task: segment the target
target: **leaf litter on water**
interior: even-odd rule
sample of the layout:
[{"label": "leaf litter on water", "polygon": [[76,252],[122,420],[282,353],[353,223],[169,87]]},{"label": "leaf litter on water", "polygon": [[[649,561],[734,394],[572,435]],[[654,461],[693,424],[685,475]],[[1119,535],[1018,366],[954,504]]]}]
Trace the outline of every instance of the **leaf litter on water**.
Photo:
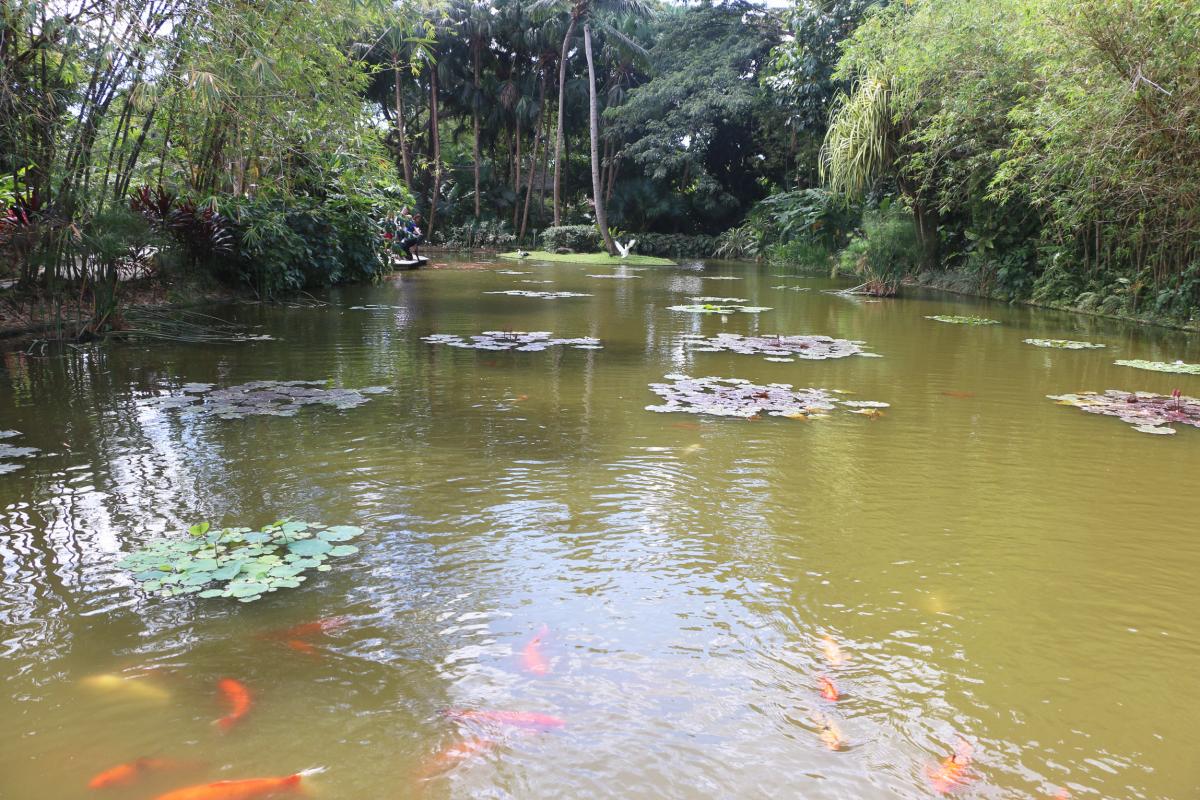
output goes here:
[{"label": "leaf litter on water", "polygon": [[555,346],[564,346],[579,349],[603,349],[600,340],[592,337],[564,338],[555,338],[551,332],[486,331],[479,335],[472,335],[469,339],[453,334],[432,334],[421,339],[432,344],[442,344],[456,348],[497,351],[515,350],[525,352],[539,352]]},{"label": "leaf litter on water", "polygon": [[880,409],[890,407],[887,403],[872,401],[844,401],[835,396],[837,391],[817,388],[795,388],[789,384],[777,383],[758,385],[742,379],[714,377],[695,378],[686,375],[672,374],[664,378],[671,383],[650,383],[649,390],[666,400],[664,404],[646,406],[646,410],[661,413],[677,412],[741,418],[756,418],[763,414],[794,419],[810,419],[828,417],[828,412],[839,408],[854,409],[856,413],[868,408],[877,416]]}]

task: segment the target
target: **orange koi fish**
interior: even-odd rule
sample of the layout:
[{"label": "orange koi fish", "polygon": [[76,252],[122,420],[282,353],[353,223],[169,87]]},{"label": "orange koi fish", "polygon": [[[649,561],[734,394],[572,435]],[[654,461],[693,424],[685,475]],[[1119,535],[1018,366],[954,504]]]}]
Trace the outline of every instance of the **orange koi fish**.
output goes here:
[{"label": "orange koi fish", "polygon": [[845,664],[846,660],[837,642],[831,637],[827,635],[823,637],[821,646],[824,657],[829,664],[834,667],[840,667]]},{"label": "orange koi fish", "polygon": [[130,786],[139,780],[143,773],[187,768],[197,766],[165,759],[146,758],[144,757],[112,767],[97,774],[88,783],[89,789],[102,789],[119,786]]},{"label": "orange koi fish", "polygon": [[459,709],[452,709],[445,712],[446,716],[458,720],[493,725],[503,725],[536,730],[544,730],[564,727],[566,723],[563,719],[551,715],[533,712],[528,712],[493,710],[482,711]]},{"label": "orange koi fish", "polygon": [[934,790],[940,794],[945,794],[970,783],[971,779],[967,773],[972,759],[972,748],[970,744],[964,741],[960,741],[954,753],[948,756],[936,765],[926,765],[926,776]]},{"label": "orange koi fish", "polygon": [[1059,790],[1054,796],[1053,800],[1070,800],[1070,793],[1068,789],[1064,787]]},{"label": "orange koi fish", "polygon": [[290,649],[310,655],[316,656],[318,653],[316,647],[309,643],[299,639],[291,639],[286,642],[286,644]]},{"label": "orange koi fish", "polygon": [[498,745],[494,740],[477,737],[471,737],[453,743],[434,755],[420,773],[420,780],[429,780],[453,768],[459,764],[473,757],[493,750]]},{"label": "orange koi fish", "polygon": [[831,751],[837,751],[843,749],[846,745],[846,740],[835,720],[823,714],[818,714],[813,717],[814,722],[819,726],[819,737],[823,744]]},{"label": "orange koi fish", "polygon": [[550,665],[541,652],[541,644],[549,632],[548,626],[543,625],[537,634],[529,640],[523,649],[522,654],[523,665],[525,670],[536,675],[547,675],[550,671]]},{"label": "orange koi fish", "polygon": [[958,399],[971,399],[976,397],[975,393],[967,391],[943,391],[941,395],[948,397]]},{"label": "orange koi fish", "polygon": [[218,688],[230,708],[229,714],[217,720],[216,724],[225,730],[229,730],[245,716],[251,705],[251,696],[245,685],[234,679],[226,678],[218,681]]},{"label": "orange koi fish", "polygon": [[318,635],[327,634],[348,624],[350,619],[343,617],[332,617],[293,626],[289,628],[270,632],[263,634],[263,638],[281,639],[287,641],[303,639]]},{"label": "orange koi fish", "polygon": [[839,690],[834,682],[829,678],[825,676],[818,676],[818,682],[820,689],[820,696],[824,699],[832,702],[836,702],[840,696]]},{"label": "orange koi fish", "polygon": [[296,773],[287,777],[237,780],[228,780],[178,789],[159,796],[155,800],[252,800],[269,797],[279,794],[302,791],[301,783],[304,778],[324,771],[323,766]]}]

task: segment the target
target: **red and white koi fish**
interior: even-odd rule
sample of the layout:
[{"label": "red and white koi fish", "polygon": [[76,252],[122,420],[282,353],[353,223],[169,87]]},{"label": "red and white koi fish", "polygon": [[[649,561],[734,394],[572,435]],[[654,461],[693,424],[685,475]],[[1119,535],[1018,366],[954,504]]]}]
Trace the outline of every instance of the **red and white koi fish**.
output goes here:
[{"label": "red and white koi fish", "polygon": [[543,625],[537,634],[531,638],[522,651],[522,661],[525,670],[536,675],[547,675],[550,671],[550,665],[541,652],[541,646],[549,631],[547,626]]},{"label": "red and white koi fish", "polygon": [[471,722],[489,725],[501,725],[536,730],[544,730],[562,728],[566,724],[565,720],[555,716],[534,712],[528,712],[497,710],[482,710],[450,709],[444,713],[448,717],[466,722]]},{"label": "red and white koi fish", "polygon": [[1063,787],[1055,794],[1053,800],[1070,800],[1070,793],[1067,788]]},{"label": "red and white koi fish", "polygon": [[822,638],[821,648],[824,656],[829,665],[835,667],[841,667],[846,663],[846,659],[837,642],[831,637],[827,635]]},{"label": "red and white koi fish", "polygon": [[238,681],[230,678],[224,678],[218,682],[218,688],[223,698],[230,707],[230,712],[225,716],[217,720],[216,724],[224,730],[229,730],[243,718],[249,710],[251,705],[251,697],[249,691],[245,685]]},{"label": "red and white koi fish", "polygon": [[945,758],[938,765],[926,765],[926,776],[934,790],[940,794],[945,794],[962,787],[971,782],[971,778],[967,773],[972,760],[973,749],[967,741],[960,741],[956,747],[955,752]]},{"label": "red and white koi fish", "polygon": [[819,676],[817,680],[820,687],[820,696],[824,699],[832,702],[836,702],[840,696],[839,690],[834,682],[829,678],[825,676]]},{"label": "red and white koi fish", "polygon": [[812,718],[819,727],[819,737],[823,744],[831,751],[837,751],[843,749],[846,745],[846,740],[836,721],[826,715],[818,713]]},{"label": "red and white koi fish", "polygon": [[167,759],[148,758],[144,757],[112,767],[97,774],[88,783],[89,789],[102,789],[119,786],[130,786],[137,782],[144,773],[195,768],[200,765],[184,762],[179,762]]},{"label": "red and white koi fish", "polygon": [[429,780],[455,767],[459,764],[478,755],[488,752],[496,748],[497,742],[491,739],[479,737],[471,737],[455,742],[436,753],[422,769],[419,775],[419,780]]},{"label": "red and white koi fish", "polygon": [[222,781],[178,789],[159,796],[154,800],[253,800],[270,797],[285,793],[302,792],[302,779],[324,771],[323,766],[293,774],[285,777]]}]

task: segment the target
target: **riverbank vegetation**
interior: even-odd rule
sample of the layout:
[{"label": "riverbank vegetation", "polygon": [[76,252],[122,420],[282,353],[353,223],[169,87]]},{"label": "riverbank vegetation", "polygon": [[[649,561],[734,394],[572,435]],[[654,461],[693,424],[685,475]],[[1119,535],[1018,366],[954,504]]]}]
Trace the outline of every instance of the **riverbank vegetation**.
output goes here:
[{"label": "riverbank vegetation", "polygon": [[1195,47],[1200,11],[1177,0],[920,0],[906,3],[798,0],[781,10],[738,0],[684,6],[643,0],[445,0],[321,0],[306,4],[228,0],[11,0],[0,6],[0,295],[7,318],[55,320],[65,335],[93,335],[121,325],[120,299],[152,284],[166,300],[231,289],[269,297],[340,282],[376,279],[389,268],[379,221],[405,207],[420,207],[430,242],[454,247],[615,253],[615,240],[638,239],[638,254],[666,257],[766,258],[779,263],[838,267],[862,276],[865,291],[890,295],[906,280],[949,280],[978,293],[1106,312],[1187,320],[1200,305],[1197,198],[1200,80]]},{"label": "riverbank vegetation", "polygon": [[[951,269],[979,293],[1118,314],[1190,320],[1200,307],[1199,166],[1189,155],[1200,143],[1200,61],[1193,45],[1200,30],[1200,8],[1173,0],[1000,0],[941,0],[900,4],[837,2],[817,7],[800,1],[790,13],[790,39],[776,50],[772,80],[795,97],[793,124],[808,140],[819,176],[799,176],[831,194],[775,196],[750,215],[753,231],[783,257],[791,246],[836,251],[829,240],[846,228],[816,215],[833,213],[823,201],[869,209],[841,261],[870,280],[892,281],[915,274]],[[835,92],[813,99],[814,76]],[[830,32],[843,37],[835,52],[828,47]],[[791,217],[808,225],[788,228]]]}]

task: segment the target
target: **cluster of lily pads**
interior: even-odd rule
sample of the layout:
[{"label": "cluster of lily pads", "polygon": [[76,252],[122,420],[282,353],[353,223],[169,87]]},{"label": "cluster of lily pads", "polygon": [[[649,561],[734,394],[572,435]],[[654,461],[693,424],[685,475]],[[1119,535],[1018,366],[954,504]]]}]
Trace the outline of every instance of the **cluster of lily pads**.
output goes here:
[{"label": "cluster of lily pads", "polygon": [[779,285],[770,287],[771,289],[782,290],[801,292],[811,291],[811,287],[803,286],[797,286]]},{"label": "cluster of lily pads", "polygon": [[770,336],[766,335],[751,336],[723,333],[709,339],[697,334],[690,334],[683,337],[692,347],[693,352],[730,352],[752,355],[762,355],[773,361],[791,362],[797,358],[807,360],[824,360],[858,355],[868,357],[879,357],[879,355],[863,351],[862,342],[817,335]]},{"label": "cluster of lily pads", "polygon": [[592,337],[562,338],[554,338],[551,332],[484,331],[481,335],[472,335],[469,340],[459,335],[449,334],[432,334],[421,339],[432,344],[442,344],[452,347],[468,349],[501,351],[512,350],[527,352],[539,352],[555,346],[564,346],[588,350],[603,349],[600,340]]},{"label": "cluster of lily pads", "polygon": [[999,321],[975,316],[949,315],[927,315],[925,318],[940,322],[953,324],[976,325],[986,325],[999,324]]},{"label": "cluster of lily pads", "polygon": [[1102,349],[1107,345],[1081,341],[1054,339],[1042,339],[1032,338],[1022,340],[1025,343],[1039,347],[1047,348],[1073,350],[1094,349]]},{"label": "cluster of lily pads", "polygon": [[343,543],[361,534],[362,529],[351,526],[328,526],[300,521],[278,520],[256,531],[247,527],[214,529],[206,522],[191,526],[187,535],[159,539],[118,562],[118,566],[131,571],[144,590],[166,597],[195,593],[201,598],[224,597],[250,602],[281,588],[296,588],[307,579],[304,573],[312,569],[323,572],[332,570],[325,560],[354,554],[359,548]]},{"label": "cluster of lily pads", "polygon": [[248,416],[259,415],[286,417],[294,416],[302,407],[310,405],[327,405],[342,411],[368,403],[368,395],[385,393],[390,389],[380,386],[366,387],[358,390],[330,387],[327,381],[254,381],[218,390],[210,383],[189,383],[184,385],[180,394],[161,396],[147,401],[148,406],[162,410],[177,409],[188,415],[210,415],[223,419],[240,419]]},{"label": "cluster of lily pads", "polygon": [[797,389],[788,384],[777,383],[758,385],[744,379],[712,377],[694,378],[686,375],[672,374],[664,377],[669,383],[650,384],[650,390],[667,401],[663,404],[646,406],[646,410],[663,413],[679,412],[729,417],[754,418],[764,414],[795,419],[827,418],[827,412],[841,406],[856,413],[879,413],[878,409],[887,408],[889,404],[872,401],[848,401],[835,397],[836,391],[815,388]]},{"label": "cluster of lily pads", "polygon": [[[27,457],[38,452],[38,448],[26,447],[21,447],[0,441],[0,474],[12,472],[22,468],[22,464],[10,462],[8,459]],[[19,431],[11,430],[0,431],[0,440],[7,439],[21,435]]]},{"label": "cluster of lily pads", "polygon": [[1191,364],[1180,361],[1170,362],[1157,362],[1142,360],[1118,360],[1113,363],[1117,365],[1158,372],[1181,374],[1200,375],[1200,364]]},{"label": "cluster of lily pads", "polygon": [[1200,400],[1182,395],[1169,396],[1143,392],[1133,393],[1111,389],[1103,393],[1090,392],[1047,396],[1060,404],[1073,406],[1089,413],[1116,417],[1133,426],[1135,431],[1153,434],[1173,434],[1177,431],[1168,425],[1181,424],[1200,427]]},{"label": "cluster of lily pads", "polygon": [[736,313],[758,313],[772,309],[768,307],[762,307],[731,304],[722,304],[706,302],[699,302],[693,304],[669,306],[668,310],[691,313],[730,315]]},{"label": "cluster of lily pads", "polygon": [[517,296],[547,299],[554,299],[574,297],[590,297],[590,294],[565,291],[554,292],[550,291],[508,290],[494,291],[483,292],[487,294]]},{"label": "cluster of lily pads", "polygon": [[603,279],[639,279],[642,277],[638,275],[618,274],[589,274],[587,277]]}]

